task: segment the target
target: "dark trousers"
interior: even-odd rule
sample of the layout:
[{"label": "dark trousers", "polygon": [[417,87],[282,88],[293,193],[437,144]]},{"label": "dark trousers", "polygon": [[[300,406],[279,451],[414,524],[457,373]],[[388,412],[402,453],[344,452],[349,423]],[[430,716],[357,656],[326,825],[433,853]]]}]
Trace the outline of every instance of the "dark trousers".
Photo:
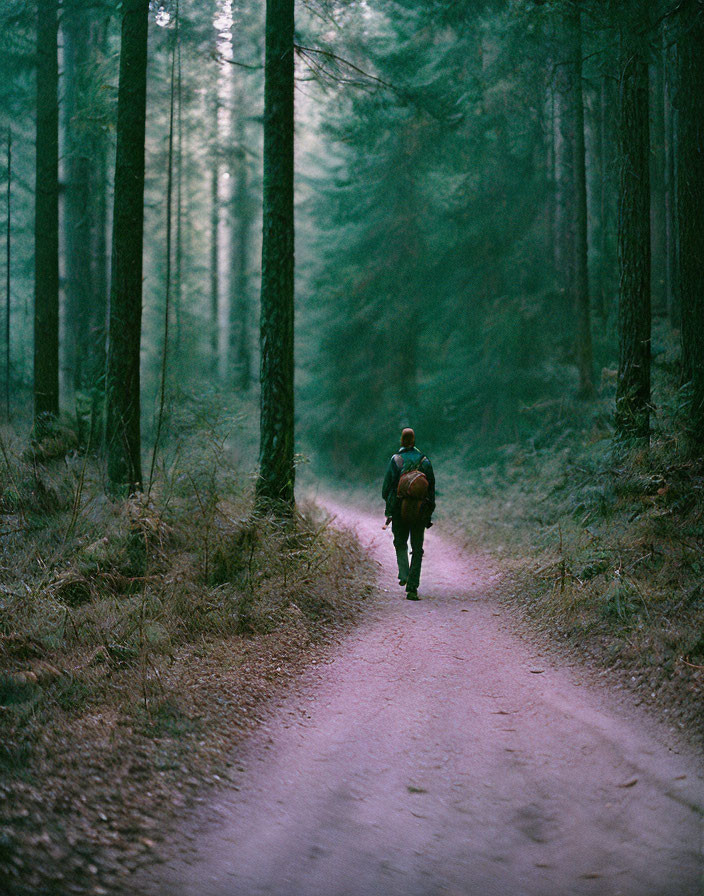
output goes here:
[{"label": "dark trousers", "polygon": [[[392,522],[393,539],[398,562],[399,580],[407,580],[406,591],[417,591],[419,584],[422,563],[425,528],[425,523],[417,523],[410,526],[402,521],[400,513],[393,515]],[[411,550],[411,561],[409,567],[408,548],[409,535]]]}]

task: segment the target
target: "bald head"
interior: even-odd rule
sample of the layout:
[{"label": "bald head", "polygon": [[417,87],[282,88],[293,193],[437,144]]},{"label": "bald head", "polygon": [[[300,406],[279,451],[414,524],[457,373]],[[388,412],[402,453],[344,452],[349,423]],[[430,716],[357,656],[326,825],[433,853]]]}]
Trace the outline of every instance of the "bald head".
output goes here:
[{"label": "bald head", "polygon": [[413,429],[409,428],[404,428],[401,435],[401,446],[407,448],[412,448],[415,444],[415,435]]}]

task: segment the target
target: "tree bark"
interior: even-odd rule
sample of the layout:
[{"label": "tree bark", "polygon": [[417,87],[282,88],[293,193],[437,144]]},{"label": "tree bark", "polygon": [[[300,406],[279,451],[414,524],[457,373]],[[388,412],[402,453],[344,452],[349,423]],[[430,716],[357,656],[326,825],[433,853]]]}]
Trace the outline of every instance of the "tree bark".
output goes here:
[{"label": "tree bark", "polygon": [[292,510],[294,502],[294,200],[294,0],[267,0],[266,17],[263,226],[260,342],[261,347],[260,449],[257,500],[260,507],[274,503]]},{"label": "tree bark", "polygon": [[573,296],[575,276],[574,264],[576,255],[575,251],[574,210],[575,200],[574,177],[574,117],[569,114],[569,98],[570,86],[568,73],[565,66],[561,64],[556,71],[556,90],[557,136],[555,152],[556,211],[556,243],[558,272],[561,286],[567,296]]},{"label": "tree bark", "polygon": [[618,243],[620,283],[619,302],[619,363],[616,402],[616,430],[621,439],[649,439],[651,327],[650,292],[650,226],[648,78],[647,49],[642,29],[647,12],[640,0],[630,0],[626,6],[621,35],[619,146],[620,168]]},{"label": "tree bark", "polygon": [[237,129],[238,146],[236,160],[236,181],[232,204],[233,251],[232,288],[230,307],[230,348],[236,384],[242,392],[248,392],[251,386],[251,372],[252,356],[250,331],[251,327],[251,305],[249,291],[249,264],[251,217],[251,205],[249,196],[248,167],[244,146],[245,134],[240,111]]},{"label": "tree bark", "polygon": [[704,3],[700,0],[689,0],[680,9],[680,33],[678,46],[679,64],[679,137],[678,182],[679,266],[681,309],[682,366],[683,382],[689,384],[691,393],[690,430],[698,444],[704,444],[704,106],[701,101],[704,96]]},{"label": "tree bark", "polygon": [[58,9],[57,0],[43,0],[37,6],[37,122],[36,147],[35,246],[34,370],[34,417],[35,429],[39,435],[59,409],[59,344],[58,329],[59,289],[59,252],[58,113],[58,59],[57,55]]},{"label": "tree bark", "polygon": [[[108,235],[109,154],[110,140],[106,130],[100,129],[94,139],[95,166],[96,170],[95,187],[95,211],[93,225],[93,274],[92,278],[93,298],[90,317],[91,367],[89,375],[92,388],[92,427],[94,432],[101,429],[100,423],[104,409],[105,386],[107,318],[109,290]],[[109,34],[110,18],[106,14],[96,24],[96,43],[100,57],[106,58],[109,48]]]},{"label": "tree bark", "polygon": [[602,322],[606,321],[609,315],[611,292],[610,288],[611,280],[607,273],[611,268],[607,261],[609,255],[608,248],[609,218],[607,148],[609,144],[607,137],[608,96],[607,91],[607,78],[605,74],[601,77],[599,112],[600,121],[599,130],[599,275],[598,312]]},{"label": "tree bark", "polygon": [[7,180],[6,203],[7,214],[6,227],[6,295],[5,322],[5,394],[6,418],[9,423],[11,417],[11,402],[10,398],[11,388],[11,226],[12,220],[11,216],[12,202],[12,129],[8,126],[7,135]]},{"label": "tree bark", "polygon": [[108,476],[113,490],[139,491],[142,486],[140,414],[140,349],[142,302],[142,266],[145,128],[148,18],[149,0],[124,0],[118,96],[117,135],[113,224],[113,241],[106,399],[107,403],[106,442],[108,458]]},{"label": "tree bark", "polygon": [[677,254],[676,189],[675,166],[675,145],[676,141],[675,122],[675,111],[673,107],[673,88],[674,74],[672,60],[674,49],[668,46],[670,31],[667,23],[663,23],[663,45],[662,49],[664,90],[663,94],[664,146],[665,241],[665,290],[669,321],[673,328],[680,328],[680,311],[678,295],[677,274],[678,265]]},{"label": "tree bark", "polygon": [[652,303],[653,313],[659,316],[665,316],[667,312],[666,285],[666,250],[665,161],[664,78],[662,54],[656,53],[654,60],[650,66],[651,116],[651,240],[652,269],[651,274]]},{"label": "tree bark", "polygon": [[65,246],[67,315],[68,323],[66,338],[70,345],[67,353],[73,376],[73,387],[76,392],[89,388],[93,365],[90,360],[93,342],[89,337],[93,297],[91,243],[96,185],[93,177],[94,161],[85,107],[88,82],[90,22],[85,20],[89,14],[80,0],[65,0],[62,15],[62,28],[64,47],[65,154],[66,176],[63,223]]},{"label": "tree bark", "polygon": [[177,3],[175,14],[176,18],[171,60],[168,145],[167,162],[166,229],[165,252],[165,293],[163,327],[163,336],[158,413],[146,497],[150,496],[153,483],[157,455],[159,447],[165,408],[169,350],[169,331],[171,304],[172,262],[172,240],[173,222],[172,218],[173,194],[175,112],[176,100],[176,72],[178,48],[180,44],[180,17]]},{"label": "tree bark", "polygon": [[176,175],[176,223],[174,289],[174,303],[176,336],[175,341],[177,354],[180,350],[182,337],[182,306],[183,284],[183,125],[182,102],[182,77],[181,48],[180,40],[177,44],[177,144]]},{"label": "tree bark", "polygon": [[582,83],[582,33],[580,8],[576,4],[571,7],[569,26],[571,34],[572,52],[572,85],[571,96],[574,121],[573,161],[575,198],[574,209],[575,220],[574,227],[575,238],[574,293],[576,320],[576,353],[579,381],[579,395],[583,398],[590,398],[594,396],[593,375],[593,361],[588,266],[588,235],[583,88]]},{"label": "tree bark", "polygon": [[219,196],[219,129],[218,125],[219,111],[219,101],[216,84],[214,89],[211,154],[212,152],[210,189],[211,197],[211,219],[210,223],[211,239],[210,268],[210,335],[211,361],[213,372],[217,377],[218,367],[219,341]]},{"label": "tree bark", "polygon": [[[556,275],[558,268],[558,255],[556,233],[556,195],[557,191],[556,176],[556,119],[554,78],[550,78],[547,83],[546,88],[545,111],[544,115],[545,125],[545,154],[548,190],[546,209],[546,254],[551,256]],[[552,68],[552,60],[548,60],[548,69]]]}]

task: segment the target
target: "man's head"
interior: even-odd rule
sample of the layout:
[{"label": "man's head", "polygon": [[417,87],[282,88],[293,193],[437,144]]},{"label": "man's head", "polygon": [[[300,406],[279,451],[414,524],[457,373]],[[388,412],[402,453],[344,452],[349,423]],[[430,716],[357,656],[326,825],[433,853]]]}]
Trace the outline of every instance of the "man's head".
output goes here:
[{"label": "man's head", "polygon": [[410,448],[414,446],[415,442],[415,435],[413,429],[409,428],[404,428],[401,435],[401,446],[406,448]]}]

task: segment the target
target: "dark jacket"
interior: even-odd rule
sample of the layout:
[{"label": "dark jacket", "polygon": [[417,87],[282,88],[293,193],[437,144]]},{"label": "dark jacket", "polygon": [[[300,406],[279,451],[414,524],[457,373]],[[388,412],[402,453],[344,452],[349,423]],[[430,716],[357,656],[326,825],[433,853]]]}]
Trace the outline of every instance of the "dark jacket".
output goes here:
[{"label": "dark jacket", "polygon": [[382,497],[386,503],[386,517],[393,517],[400,509],[400,503],[397,497],[397,490],[400,477],[403,472],[412,469],[419,469],[425,474],[429,484],[428,494],[426,500],[425,519],[428,523],[435,508],[435,478],[430,460],[415,447],[409,448],[401,447],[390,459],[386,472],[382,488]]}]

